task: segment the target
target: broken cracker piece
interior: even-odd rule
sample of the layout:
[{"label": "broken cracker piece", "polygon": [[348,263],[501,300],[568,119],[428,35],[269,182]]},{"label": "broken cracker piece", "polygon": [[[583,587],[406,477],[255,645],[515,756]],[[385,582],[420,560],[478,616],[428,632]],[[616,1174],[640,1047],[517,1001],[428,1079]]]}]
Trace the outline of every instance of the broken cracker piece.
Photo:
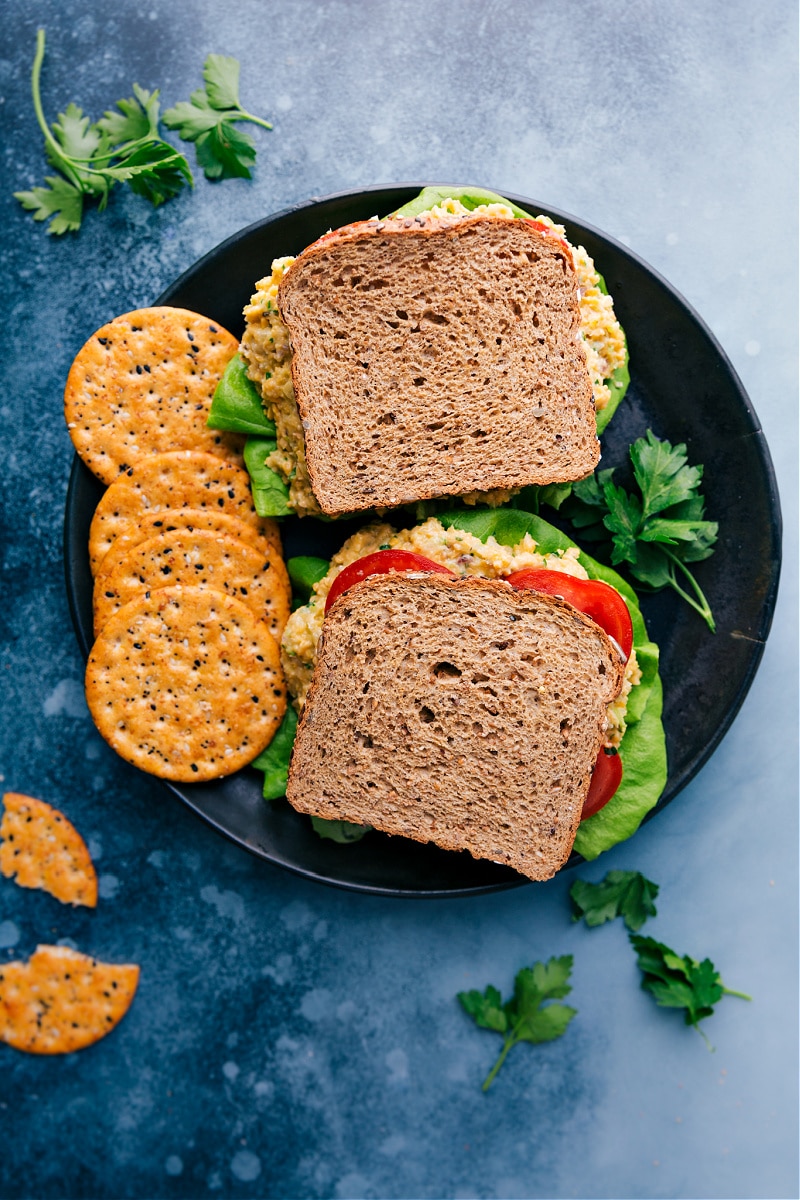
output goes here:
[{"label": "broken cracker piece", "polygon": [[101,1039],[116,1026],[129,1009],[138,985],[139,966],[131,964],[118,965],[104,963],[67,947],[40,945],[28,962],[15,961],[0,965],[0,1040],[18,1050],[38,1054],[63,1054],[84,1048]]},{"label": "broken cracker piece", "polygon": [[63,903],[92,907],[97,905],[97,878],[90,854],[82,838],[63,814],[43,801],[15,793],[6,793],[3,798],[5,810],[0,828],[0,872],[23,887],[43,889]]}]

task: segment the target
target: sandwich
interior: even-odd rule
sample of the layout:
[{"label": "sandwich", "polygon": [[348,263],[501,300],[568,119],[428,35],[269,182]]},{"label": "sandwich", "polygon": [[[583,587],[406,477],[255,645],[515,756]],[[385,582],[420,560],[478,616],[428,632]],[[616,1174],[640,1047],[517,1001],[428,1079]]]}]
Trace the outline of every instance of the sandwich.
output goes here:
[{"label": "sandwich", "polygon": [[297,732],[288,780],[287,799],[295,809],[329,820],[345,820],[507,865],[534,880],[549,879],[569,857],[605,734],[607,708],[621,693],[624,659],[599,625],[558,597],[495,580],[445,576],[420,570],[372,575],[353,585],[333,606],[326,619],[316,667]]},{"label": "sandwich", "polygon": [[[295,737],[280,737],[257,764],[265,770],[265,795],[282,795],[315,820],[375,829],[506,863],[531,879],[549,878],[576,849],[589,859],[631,834],[657,800],[667,777],[656,647],[649,641],[633,591],[612,571],[596,563],[541,518],[515,509],[461,509],[399,532],[384,522],[361,529],[319,573],[308,600],[290,618],[282,640],[282,660],[295,711],[285,720]],[[292,761],[281,782],[276,754]]]},{"label": "sandwich", "polygon": [[[397,507],[439,497],[500,504],[528,485],[566,484],[591,473],[599,457],[598,435],[619,403],[627,384],[627,347],[602,280],[584,249],[569,245],[563,228],[544,215],[535,218],[494,194],[459,188],[430,188],[389,218],[358,222],[325,235],[295,258],[277,259],[245,309],[246,327],[239,354],[263,406],[265,423],[247,458],[256,486],[266,490],[265,515],[338,515]],[[217,405],[209,422],[214,427],[240,430]]]}]

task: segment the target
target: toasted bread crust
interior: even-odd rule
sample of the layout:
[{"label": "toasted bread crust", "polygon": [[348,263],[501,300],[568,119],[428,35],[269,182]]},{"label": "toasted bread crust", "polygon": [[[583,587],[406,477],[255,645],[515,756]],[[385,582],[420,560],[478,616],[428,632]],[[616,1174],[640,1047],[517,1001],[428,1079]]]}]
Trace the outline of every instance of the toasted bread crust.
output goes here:
[{"label": "toasted bread crust", "polygon": [[606,708],[622,687],[623,663],[605,633],[587,617],[559,598],[513,589],[503,582],[478,579],[454,580],[439,576],[383,575],[360,582],[337,601],[326,618],[315,675],[298,728],[287,787],[287,799],[299,812],[370,825],[382,831],[504,863],[533,879],[548,879],[569,857],[604,731]]},{"label": "toasted bread crust", "polygon": [[332,515],[448,495],[578,479],[592,472],[599,459],[592,388],[581,341],[577,282],[569,246],[537,222],[473,215],[445,223],[422,218],[360,222],[327,235],[301,254],[282,279],[277,302],[293,343],[292,379],[304,430],[306,456],[312,488],[323,512]]}]

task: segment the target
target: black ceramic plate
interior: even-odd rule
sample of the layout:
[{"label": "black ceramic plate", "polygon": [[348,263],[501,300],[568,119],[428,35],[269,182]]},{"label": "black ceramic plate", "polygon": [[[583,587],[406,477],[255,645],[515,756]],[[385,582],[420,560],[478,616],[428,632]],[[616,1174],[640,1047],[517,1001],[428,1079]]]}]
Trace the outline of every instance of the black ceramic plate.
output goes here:
[{"label": "black ceramic plate", "polygon": [[[768,449],[749,399],[725,355],[702,321],[669,285],[625,247],[567,215],[529,199],[513,195],[512,200],[534,214],[544,210],[565,225],[571,242],[584,245],[605,278],[630,346],[631,388],[603,438],[603,465],[623,464],[629,443],[651,428],[657,436],[687,443],[689,462],[705,464],[704,485],[708,516],[720,522],[720,536],[714,556],[697,566],[697,575],[714,611],[718,632],[712,636],[703,621],[671,592],[642,600],[651,636],[661,647],[669,776],[657,813],[683,788],[717,747],[743,701],[760,660],[773,613],[780,563],[780,508]],[[372,893],[409,896],[455,896],[512,886],[526,881],[508,868],[372,832],[360,842],[343,846],[317,837],[306,819],[282,801],[267,805],[260,796],[260,774],[249,768],[218,783],[171,786],[171,790],[217,830],[264,859],[315,880]],[[296,253],[329,229],[394,210],[418,193],[421,184],[378,188],[316,199],[255,223],[232,237],[195,264],[155,301],[205,313],[239,336],[243,327],[242,308],[275,257]],[[92,640],[91,580],[87,549],[90,519],[103,488],[76,457],[72,470],[65,517],[66,577],[73,621],[85,655]],[[302,553],[331,554],[358,524],[292,519],[283,523],[286,556]]]}]

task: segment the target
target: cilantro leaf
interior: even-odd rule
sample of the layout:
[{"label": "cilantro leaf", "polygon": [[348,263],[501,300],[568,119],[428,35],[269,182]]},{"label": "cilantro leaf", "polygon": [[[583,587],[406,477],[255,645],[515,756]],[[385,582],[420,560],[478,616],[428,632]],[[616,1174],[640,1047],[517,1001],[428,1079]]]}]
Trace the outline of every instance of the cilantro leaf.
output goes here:
[{"label": "cilantro leaf", "polygon": [[610,870],[601,882],[595,884],[578,879],[569,890],[573,903],[573,922],[584,918],[587,926],[595,927],[621,916],[628,929],[637,932],[647,919],[656,915],[655,899],[659,890],[658,886],[636,871]]},{"label": "cilantro leaf", "polygon": [[256,159],[255,144],[250,136],[236,129],[234,123],[250,122],[271,130],[272,124],[242,109],[239,100],[239,63],[235,58],[211,54],[206,58],[203,70],[205,87],[192,92],[189,102],[181,102],[164,112],[163,120],[167,128],[175,130],[183,140],[195,142],[198,163],[209,180],[232,178],[251,178],[251,169]]},{"label": "cilantro leaf", "polygon": [[554,1002],[569,994],[571,987],[569,983],[573,962],[572,955],[551,958],[547,963],[537,962],[531,967],[522,968],[516,975],[512,999],[504,1003],[498,990],[491,985],[483,992],[476,990],[458,993],[457,998],[465,1012],[481,1027],[499,1033],[503,1038],[503,1049],[482,1086],[487,1091],[513,1046],[522,1041],[538,1044],[561,1037],[578,1010]]},{"label": "cilantro leaf", "polygon": [[724,994],[733,995],[749,1001],[752,997],[726,987],[711,961],[707,958],[700,962],[687,955],[680,956],[663,944],[654,939],[631,933],[629,939],[637,955],[637,963],[643,975],[642,988],[651,993],[659,1006],[685,1009],[685,1023],[697,1029],[711,1049],[704,1031],[699,1029],[699,1022],[713,1014],[714,1007]]},{"label": "cilantro leaf", "polygon": [[562,510],[587,539],[600,540],[610,534],[610,558],[613,565],[627,564],[631,576],[656,591],[670,586],[704,619],[713,633],[716,625],[708,602],[687,564],[703,560],[712,555],[718,532],[718,523],[705,519],[705,502],[699,489],[703,478],[703,467],[689,465],[684,443],[674,445],[648,431],[646,436],[635,441],[629,451],[637,491],[629,492],[615,483],[612,470],[600,471],[588,479],[576,483]]}]

